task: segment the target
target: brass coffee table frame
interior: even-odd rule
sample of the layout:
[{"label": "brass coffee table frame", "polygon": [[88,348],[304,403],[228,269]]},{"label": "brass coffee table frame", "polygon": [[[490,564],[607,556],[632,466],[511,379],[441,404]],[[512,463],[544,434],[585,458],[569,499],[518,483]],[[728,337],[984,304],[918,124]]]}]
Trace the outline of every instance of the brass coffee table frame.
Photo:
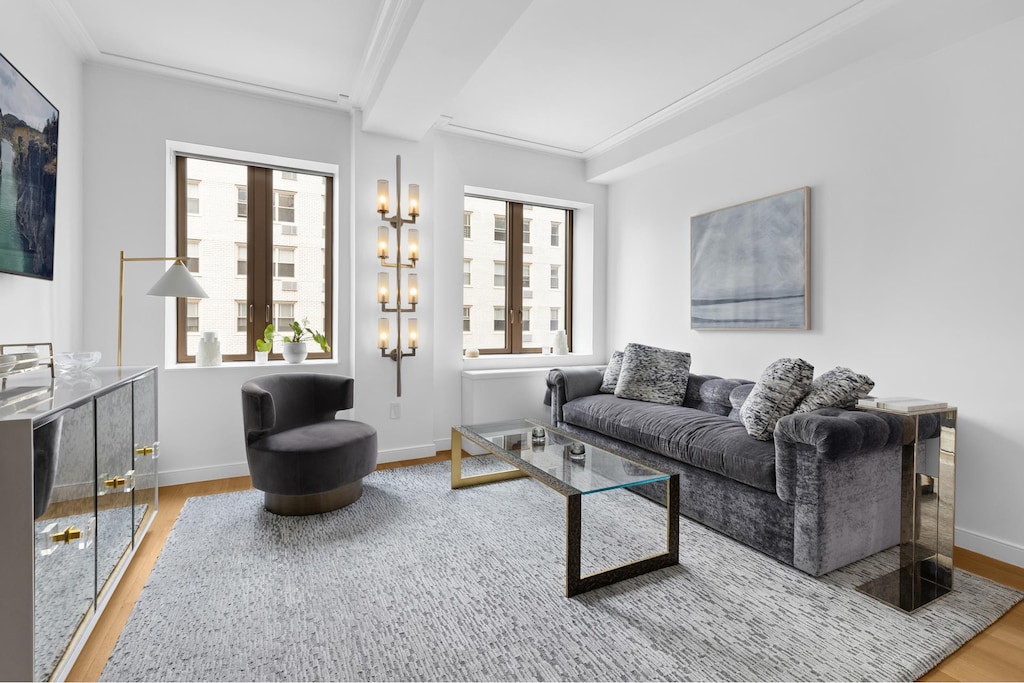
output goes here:
[{"label": "brass coffee table frame", "polygon": [[[451,488],[455,489],[515,479],[529,476],[566,497],[566,597],[570,597],[632,577],[678,564],[679,554],[679,474],[665,474],[666,492],[666,552],[644,558],[585,576],[581,575],[582,492],[543,470],[506,452],[493,442],[474,432],[468,426],[454,426],[451,437]],[[462,441],[463,437],[516,469],[469,476],[462,476]],[[629,459],[544,424],[544,429],[609,453],[632,463]]]}]

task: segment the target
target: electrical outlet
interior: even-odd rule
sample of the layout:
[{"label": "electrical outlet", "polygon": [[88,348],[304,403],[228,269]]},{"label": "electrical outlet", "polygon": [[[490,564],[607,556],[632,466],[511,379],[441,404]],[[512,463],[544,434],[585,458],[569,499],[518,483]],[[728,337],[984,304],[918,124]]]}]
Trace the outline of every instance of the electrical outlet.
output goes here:
[{"label": "electrical outlet", "polygon": [[390,419],[396,420],[401,418],[401,403],[390,403]]}]

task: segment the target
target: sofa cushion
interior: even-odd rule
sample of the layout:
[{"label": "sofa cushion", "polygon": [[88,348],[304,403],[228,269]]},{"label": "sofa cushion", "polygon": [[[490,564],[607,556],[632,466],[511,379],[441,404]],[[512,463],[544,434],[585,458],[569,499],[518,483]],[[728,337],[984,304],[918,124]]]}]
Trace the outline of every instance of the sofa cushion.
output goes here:
[{"label": "sofa cushion", "polygon": [[604,372],[603,380],[601,385],[599,391],[605,393],[614,393],[616,388],[622,365],[623,355],[623,351],[614,351]]},{"label": "sofa cushion", "polygon": [[802,413],[828,407],[846,408],[854,406],[859,399],[868,395],[874,386],[873,380],[869,377],[855,372],[849,368],[843,367],[836,367],[814,379],[809,392],[794,409],[793,413]]},{"label": "sofa cushion", "polygon": [[739,421],[691,408],[623,399],[608,394],[597,394],[572,400],[563,406],[563,421],[729,478],[770,493],[776,493],[774,443],[752,439]]},{"label": "sofa cushion", "polygon": [[741,420],[748,433],[756,439],[766,441],[771,440],[777,419],[793,412],[796,406],[809,390],[813,379],[813,366],[801,359],[783,358],[775,361],[767,367],[743,404],[740,413]]},{"label": "sofa cushion", "polygon": [[621,371],[614,392],[617,397],[664,404],[682,405],[685,399],[691,358],[689,353],[664,349],[630,342],[624,349]]}]

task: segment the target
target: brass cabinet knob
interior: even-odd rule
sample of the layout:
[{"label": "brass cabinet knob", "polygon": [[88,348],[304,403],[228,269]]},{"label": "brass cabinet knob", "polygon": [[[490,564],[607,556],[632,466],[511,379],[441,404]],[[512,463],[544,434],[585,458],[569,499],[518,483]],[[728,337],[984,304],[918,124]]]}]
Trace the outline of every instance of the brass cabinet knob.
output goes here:
[{"label": "brass cabinet knob", "polygon": [[115,476],[111,478],[104,481],[104,486],[108,488],[118,488],[124,486],[127,480],[123,477]]},{"label": "brass cabinet knob", "polygon": [[81,530],[73,526],[69,526],[62,531],[57,533],[51,534],[51,539],[53,543],[59,543],[63,542],[65,545],[70,544],[71,541],[80,539],[82,534]]}]

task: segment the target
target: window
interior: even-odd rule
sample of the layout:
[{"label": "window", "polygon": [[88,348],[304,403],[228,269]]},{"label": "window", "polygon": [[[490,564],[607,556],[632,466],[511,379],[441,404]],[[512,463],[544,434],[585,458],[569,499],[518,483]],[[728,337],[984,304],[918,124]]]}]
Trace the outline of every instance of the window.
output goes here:
[{"label": "window", "polygon": [[464,276],[463,280],[464,286],[468,287],[472,285],[471,276],[471,259],[464,259]]},{"label": "window", "polygon": [[551,221],[550,225],[551,227],[551,236],[550,245],[554,247],[558,247],[560,243],[560,237],[561,223],[556,221]]},{"label": "window", "polygon": [[288,223],[295,223],[295,193],[276,191],[274,194],[274,220],[279,222]]},{"label": "window", "polygon": [[560,323],[560,309],[556,308],[550,308],[550,331],[555,331],[563,329]]},{"label": "window", "polygon": [[185,328],[187,332],[199,332],[199,299],[188,299],[186,307],[186,326]]},{"label": "window", "polygon": [[275,330],[284,331],[291,326],[295,319],[295,303],[276,303],[274,306],[274,320]]},{"label": "window", "polygon": [[285,236],[296,236],[298,233],[298,226],[294,224],[283,224],[280,226],[281,230],[281,234]]},{"label": "window", "polygon": [[295,249],[283,247],[274,247],[273,270],[273,276],[277,278],[290,277],[295,277]]},{"label": "window", "polygon": [[471,320],[470,316],[471,312],[471,306],[463,306],[463,332],[467,333],[471,331]]},{"label": "window", "polygon": [[189,180],[187,184],[187,213],[190,215],[198,215],[200,206],[199,189],[199,180]]},{"label": "window", "polygon": [[[308,320],[308,326],[325,333],[330,344],[332,325],[333,177],[296,171],[284,190],[276,185],[285,179],[281,170],[231,161],[177,156],[176,175],[177,254],[187,256],[190,268],[196,267],[201,253],[202,285],[210,297],[200,302],[179,301],[176,331],[178,363],[194,363],[200,332],[217,332],[224,362],[254,360],[255,340],[261,337],[268,322],[279,328]],[[314,342],[309,347],[310,357],[329,358]],[[287,237],[287,244],[280,244],[285,224],[295,227],[295,235]],[[192,213],[198,210],[198,187],[202,188],[203,214],[199,221]]]},{"label": "window", "polygon": [[281,171],[281,179],[284,180],[294,181],[297,180],[297,173],[293,171]]},{"label": "window", "polygon": [[464,211],[464,238],[471,238],[471,221],[472,211]]},{"label": "window", "polygon": [[247,332],[248,328],[248,304],[244,301],[236,301],[236,332],[243,333]]},{"label": "window", "polygon": [[[491,197],[465,195],[464,200],[464,216],[483,216],[487,222],[494,217],[494,234],[464,233],[464,307],[476,309],[478,321],[471,331],[464,329],[465,347],[476,347],[483,353],[539,353],[547,339],[546,318],[551,310],[556,310],[556,329],[571,330],[572,232],[573,211],[564,207],[533,205]],[[552,234],[557,236],[555,245],[548,245],[546,229],[550,225],[557,225]],[[476,260],[479,277],[475,281],[469,277],[469,262]],[[533,241],[531,228],[534,222],[545,232]],[[487,310],[493,311],[493,323],[487,324]],[[537,326],[533,325],[532,314],[535,309],[538,320]],[[493,270],[489,279],[487,271],[493,263]],[[534,282],[534,274],[542,281]]]},{"label": "window", "polygon": [[187,269],[194,274],[199,274],[199,250],[200,240],[188,240],[187,247],[187,256],[186,263]]}]

